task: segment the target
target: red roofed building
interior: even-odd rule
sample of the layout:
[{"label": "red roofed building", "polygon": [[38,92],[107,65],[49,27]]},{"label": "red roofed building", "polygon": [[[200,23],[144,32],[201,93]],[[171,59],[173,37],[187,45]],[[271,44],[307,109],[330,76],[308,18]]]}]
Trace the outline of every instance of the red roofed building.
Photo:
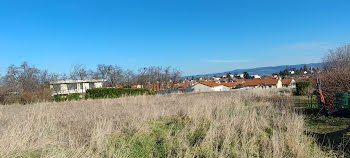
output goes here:
[{"label": "red roofed building", "polygon": [[217,82],[207,81],[203,81],[205,82],[201,82],[197,84],[192,88],[194,88],[194,92],[201,92],[218,91],[230,91],[231,89],[231,88],[221,84],[215,83]]},{"label": "red roofed building", "polygon": [[220,86],[221,85],[215,82],[209,81],[203,81],[205,82],[201,82],[199,83],[210,87]]},{"label": "red roofed building", "polygon": [[247,79],[243,81],[241,81],[241,83],[244,87],[249,88],[282,88],[282,83],[280,79],[271,79],[267,78],[265,79]]},{"label": "red roofed building", "polygon": [[284,80],[278,79],[269,78],[266,78],[262,79],[238,79],[233,82],[222,83],[218,83],[214,81],[207,81],[201,82],[197,84],[192,88],[194,88],[194,92],[198,92],[217,91],[229,91],[232,89],[243,86],[243,88],[268,88],[266,89],[273,88],[277,88],[288,87],[293,88],[293,83],[295,86],[295,82],[294,79],[282,79]]},{"label": "red roofed building", "polygon": [[282,85],[284,87],[295,88],[296,86],[296,81],[293,79],[281,79]]},{"label": "red roofed building", "polygon": [[226,82],[228,83],[224,83],[220,84],[223,85],[227,87],[234,88],[240,83],[238,82]]}]

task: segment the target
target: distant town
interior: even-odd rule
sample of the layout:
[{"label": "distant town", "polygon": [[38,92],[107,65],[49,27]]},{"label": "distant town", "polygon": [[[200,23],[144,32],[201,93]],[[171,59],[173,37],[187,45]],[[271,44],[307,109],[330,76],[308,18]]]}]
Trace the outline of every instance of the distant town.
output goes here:
[{"label": "distant town", "polygon": [[[261,76],[257,74],[250,74],[246,72],[239,74],[235,73],[235,74],[228,73],[221,76],[193,77],[189,77],[185,78],[177,79],[176,83],[171,79],[166,82],[169,82],[165,84],[160,80],[152,83],[148,82],[147,84],[137,83],[132,84],[128,86],[120,84],[116,84],[108,87],[131,88],[147,88],[152,89],[158,93],[189,92],[198,92],[221,91],[227,91],[243,89],[257,89],[286,88],[296,88],[296,80],[307,80],[313,77],[322,71],[318,68],[308,67],[305,65],[299,69],[286,67],[284,70],[268,75]],[[53,91],[53,95],[60,94],[83,93],[88,89],[93,88],[99,88],[104,87],[106,80],[104,79],[97,79],[93,80],[68,80],[50,81],[50,87]],[[168,84],[173,83],[175,84]]]}]

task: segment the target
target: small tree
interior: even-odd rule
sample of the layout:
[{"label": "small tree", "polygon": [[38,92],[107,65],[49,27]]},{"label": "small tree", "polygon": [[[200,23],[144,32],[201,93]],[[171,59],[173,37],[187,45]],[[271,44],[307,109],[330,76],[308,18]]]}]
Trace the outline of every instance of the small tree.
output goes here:
[{"label": "small tree", "polygon": [[235,88],[236,89],[243,88],[244,86],[242,84],[238,84]]},{"label": "small tree", "polygon": [[231,73],[228,73],[226,74],[227,82],[232,82],[233,80],[231,76]]},{"label": "small tree", "polygon": [[296,84],[297,95],[308,95],[312,94],[313,90],[312,83],[310,81],[302,80],[301,81],[297,81]]},{"label": "small tree", "polygon": [[307,65],[304,65],[303,70],[305,71],[309,70],[308,69]]},{"label": "small tree", "polygon": [[243,74],[245,79],[252,79],[252,78],[249,74],[248,72],[244,72]]}]

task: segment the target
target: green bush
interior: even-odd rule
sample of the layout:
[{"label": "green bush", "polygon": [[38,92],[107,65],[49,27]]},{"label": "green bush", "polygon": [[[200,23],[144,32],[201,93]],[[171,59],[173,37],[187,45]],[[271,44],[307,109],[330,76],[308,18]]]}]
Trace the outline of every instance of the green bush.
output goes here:
[{"label": "green bush", "polygon": [[72,93],[74,94],[69,94],[67,97],[68,102],[69,101],[74,100],[80,100],[81,98],[80,99],[80,94],[78,93]]},{"label": "green bush", "polygon": [[243,88],[245,87],[241,84],[239,84],[233,89],[238,89]]},{"label": "green bush", "polygon": [[57,94],[59,95],[55,95],[54,98],[56,102],[59,102],[66,101],[66,96],[61,94]]},{"label": "green bush", "polygon": [[93,89],[88,89],[86,92],[86,99],[93,98],[91,99],[102,98],[117,98],[122,96],[141,95],[154,95],[155,93],[153,90],[144,88],[91,88]]},{"label": "green bush", "polygon": [[313,90],[312,83],[310,81],[302,80],[301,81],[297,81],[296,84],[296,94],[299,95],[307,95],[311,94]]},{"label": "green bush", "polygon": [[78,93],[74,93],[70,94],[66,95],[68,94],[59,94],[54,96],[56,102],[68,101],[76,100],[80,100],[81,98],[80,99],[80,94]]}]

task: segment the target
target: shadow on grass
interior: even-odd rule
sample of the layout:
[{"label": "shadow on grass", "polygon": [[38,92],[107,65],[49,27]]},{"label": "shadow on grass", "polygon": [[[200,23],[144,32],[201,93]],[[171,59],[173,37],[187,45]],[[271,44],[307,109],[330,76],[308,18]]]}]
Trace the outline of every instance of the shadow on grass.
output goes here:
[{"label": "shadow on grass", "polygon": [[306,117],[306,124],[309,130],[308,135],[312,135],[315,138],[319,145],[326,150],[330,149],[334,151],[337,155],[346,157],[350,157],[350,110],[346,109],[347,110],[342,110],[335,113],[331,116],[324,116],[320,115],[320,109],[309,109],[303,109],[302,111]]},{"label": "shadow on grass", "polygon": [[350,143],[350,138],[348,134],[349,131],[350,133],[350,125],[349,127],[345,129],[323,134],[310,132],[308,134],[313,136],[317,140],[318,144],[322,146],[325,149],[330,149],[332,150],[339,155],[344,155],[344,157],[350,157],[350,146],[349,141]]}]

